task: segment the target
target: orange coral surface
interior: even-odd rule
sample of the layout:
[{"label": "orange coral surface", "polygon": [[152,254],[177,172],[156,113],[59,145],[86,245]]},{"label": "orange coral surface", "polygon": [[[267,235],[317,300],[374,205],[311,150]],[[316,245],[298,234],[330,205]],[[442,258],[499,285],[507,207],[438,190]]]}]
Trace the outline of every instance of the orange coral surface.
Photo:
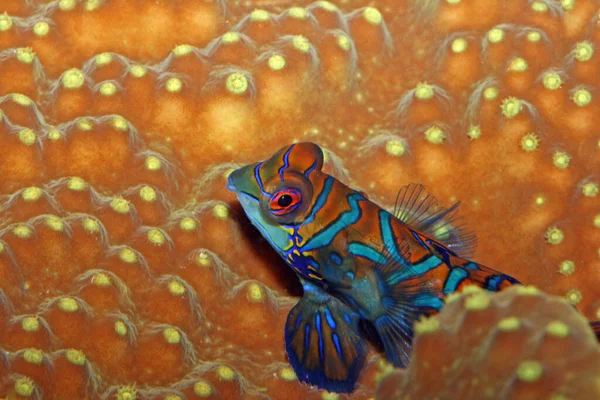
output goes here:
[{"label": "orange coral surface", "polygon": [[[600,319],[600,134],[598,2],[590,0],[440,0],[316,1],[258,0],[254,1],[2,0],[0,7],[0,372],[0,396],[58,398],[241,398],[332,399],[341,397],[299,384],[286,360],[283,343],[284,319],[300,292],[293,274],[251,227],[225,186],[227,173],[234,167],[270,156],[277,148],[294,141],[312,140],[327,149],[328,167],[336,176],[384,204],[391,204],[399,187],[410,182],[424,183],[444,206],[461,199],[462,216],[480,240],[473,259],[568,300],[591,319]],[[374,353],[351,399],[372,398],[381,356]]]}]

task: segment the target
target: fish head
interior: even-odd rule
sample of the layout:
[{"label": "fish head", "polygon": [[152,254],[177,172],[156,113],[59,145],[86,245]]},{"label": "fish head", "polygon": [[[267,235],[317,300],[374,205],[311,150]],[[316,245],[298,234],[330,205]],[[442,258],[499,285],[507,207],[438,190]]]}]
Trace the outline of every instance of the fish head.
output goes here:
[{"label": "fish head", "polygon": [[227,187],[236,194],[241,206],[251,222],[271,245],[277,251],[283,256],[285,250],[290,248],[290,234],[295,226],[300,226],[310,212],[311,207],[314,202],[315,183],[324,179],[324,175],[321,171],[323,164],[323,153],[320,147],[314,143],[304,142],[290,145],[282,148],[267,160],[247,165],[234,171],[229,175]]}]

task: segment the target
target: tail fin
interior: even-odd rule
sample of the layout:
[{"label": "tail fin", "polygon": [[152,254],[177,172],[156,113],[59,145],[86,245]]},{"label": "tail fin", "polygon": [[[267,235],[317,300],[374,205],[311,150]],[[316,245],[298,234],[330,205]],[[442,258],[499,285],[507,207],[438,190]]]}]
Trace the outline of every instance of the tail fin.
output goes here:
[{"label": "tail fin", "polygon": [[600,320],[598,321],[594,321],[590,322],[590,324],[599,341],[600,341]]}]

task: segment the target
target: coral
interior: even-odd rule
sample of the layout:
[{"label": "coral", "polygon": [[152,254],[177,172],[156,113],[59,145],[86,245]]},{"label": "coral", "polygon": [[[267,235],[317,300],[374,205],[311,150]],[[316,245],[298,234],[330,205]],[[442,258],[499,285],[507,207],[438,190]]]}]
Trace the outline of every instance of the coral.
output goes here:
[{"label": "coral", "polygon": [[491,295],[473,287],[459,295],[450,297],[439,315],[423,319],[416,324],[413,358],[406,369],[393,372],[383,379],[378,389],[377,399],[418,399],[431,398],[448,399],[452,398],[471,399],[565,399],[569,398],[594,399],[600,395],[597,379],[600,369],[600,351],[597,340],[586,319],[576,312],[564,298],[546,295],[533,287],[519,286]]},{"label": "coral", "polygon": [[[326,169],[382,204],[391,204],[399,187],[412,181],[424,184],[445,205],[461,200],[461,215],[480,240],[474,259],[566,299],[590,319],[600,318],[598,270],[600,266],[599,221],[598,51],[597,6],[592,0],[556,1],[360,0],[329,2],[188,0],[181,2],[142,2],[134,0],[5,0],[0,10],[0,397],[54,397],[59,392],[70,398],[262,398],[331,399],[339,397],[298,383],[284,356],[283,331],[285,317],[301,292],[297,280],[244,217],[233,195],[225,189],[228,172],[242,164],[263,159],[287,143],[309,139],[326,148]],[[352,399],[372,398],[381,357],[374,351]]]}]

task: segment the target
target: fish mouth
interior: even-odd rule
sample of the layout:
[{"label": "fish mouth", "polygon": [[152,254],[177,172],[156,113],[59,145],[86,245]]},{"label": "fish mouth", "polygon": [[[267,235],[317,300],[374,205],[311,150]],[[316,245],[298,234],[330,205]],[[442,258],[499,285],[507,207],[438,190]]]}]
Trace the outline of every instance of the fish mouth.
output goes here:
[{"label": "fish mouth", "polygon": [[233,173],[229,175],[227,185],[227,189],[231,191],[236,192],[237,190],[235,184],[233,180]]}]

